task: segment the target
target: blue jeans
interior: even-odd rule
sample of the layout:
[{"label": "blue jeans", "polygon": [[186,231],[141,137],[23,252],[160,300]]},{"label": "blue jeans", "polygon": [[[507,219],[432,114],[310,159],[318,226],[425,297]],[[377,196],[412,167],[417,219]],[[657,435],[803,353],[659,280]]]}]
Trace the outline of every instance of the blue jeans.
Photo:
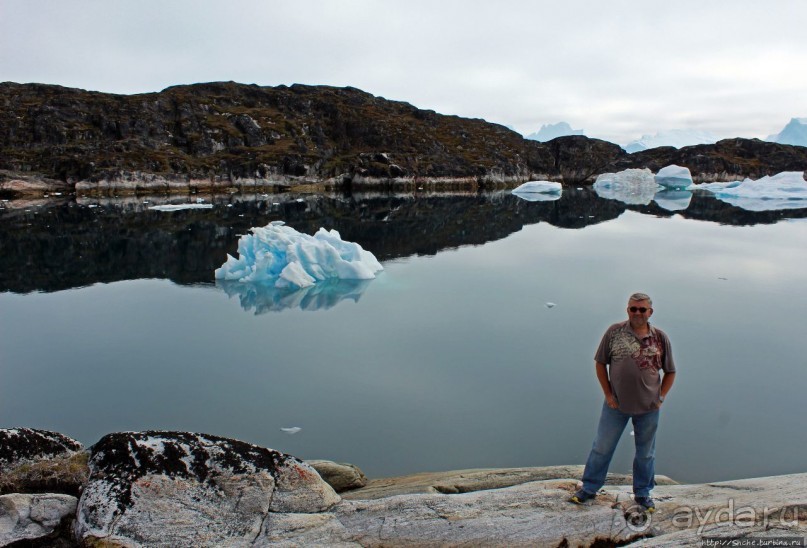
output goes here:
[{"label": "blue jeans", "polygon": [[595,494],[604,485],[609,466],[619,440],[629,419],[633,424],[636,450],[633,465],[633,491],[635,496],[647,497],[654,486],[655,439],[659,418],[659,409],[639,415],[628,415],[610,407],[604,402],[595,440],[586,464],[583,479],[583,488],[587,493]]}]

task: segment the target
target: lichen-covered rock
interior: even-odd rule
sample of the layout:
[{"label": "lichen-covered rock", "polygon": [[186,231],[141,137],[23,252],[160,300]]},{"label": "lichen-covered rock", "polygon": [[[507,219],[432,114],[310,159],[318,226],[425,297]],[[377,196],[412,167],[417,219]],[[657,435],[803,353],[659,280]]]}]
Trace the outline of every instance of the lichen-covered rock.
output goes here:
[{"label": "lichen-covered rock", "polygon": [[0,475],[24,463],[34,462],[51,459],[58,456],[68,456],[81,450],[83,446],[77,441],[56,432],[26,428],[12,428],[8,429],[0,429]]},{"label": "lichen-covered rock", "polygon": [[66,521],[71,519],[75,512],[78,499],[70,495],[54,494],[11,494],[0,496],[0,546],[6,546],[12,543],[23,541],[30,541],[56,535],[65,528]]},{"label": "lichen-covered rock", "polygon": [[340,498],[320,477],[314,469],[292,456],[246,443],[221,437],[181,432],[128,432],[108,434],[91,448],[90,478],[80,500],[77,515],[76,536],[86,544],[99,540],[126,545],[205,546],[249,543],[257,537],[269,512],[314,513],[324,511],[339,502]]},{"label": "lichen-covered rock", "polygon": [[34,462],[25,462],[0,474],[0,494],[19,493],[61,493],[78,497],[83,486],[87,482],[89,471],[87,463],[88,457],[88,451],[81,451]]},{"label": "lichen-covered rock", "polygon": [[365,475],[357,466],[347,463],[338,463],[328,460],[307,460],[306,463],[312,466],[319,474],[326,483],[327,483],[338,493],[364,487],[368,481]]}]

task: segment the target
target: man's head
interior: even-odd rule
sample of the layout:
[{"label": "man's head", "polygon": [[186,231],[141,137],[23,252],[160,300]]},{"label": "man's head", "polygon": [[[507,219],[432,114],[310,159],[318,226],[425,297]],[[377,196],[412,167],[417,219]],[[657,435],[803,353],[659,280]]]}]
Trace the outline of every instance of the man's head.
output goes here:
[{"label": "man's head", "polygon": [[646,293],[634,293],[629,298],[627,311],[631,327],[634,329],[644,328],[653,312],[651,299]]}]

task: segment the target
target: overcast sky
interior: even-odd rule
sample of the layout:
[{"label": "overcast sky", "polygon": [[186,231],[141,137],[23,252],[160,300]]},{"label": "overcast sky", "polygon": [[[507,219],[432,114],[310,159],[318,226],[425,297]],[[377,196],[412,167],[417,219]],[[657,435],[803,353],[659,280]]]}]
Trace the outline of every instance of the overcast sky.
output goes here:
[{"label": "overcast sky", "polygon": [[0,81],[39,82],[124,94],[158,91],[171,85],[226,80],[270,86],[297,83],[356,87],[373,94],[449,114],[487,119],[528,134],[546,124],[564,121],[592,136],[623,144],[639,136],[673,128],[707,130],[721,137],[763,137],[781,130],[792,117],[807,117],[807,0],[728,1],[482,0],[128,0],[0,0]]}]

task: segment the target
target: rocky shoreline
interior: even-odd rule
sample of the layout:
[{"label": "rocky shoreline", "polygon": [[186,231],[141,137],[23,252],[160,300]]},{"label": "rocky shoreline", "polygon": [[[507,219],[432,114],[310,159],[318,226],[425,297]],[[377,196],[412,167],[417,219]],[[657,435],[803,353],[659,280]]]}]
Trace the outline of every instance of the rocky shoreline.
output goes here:
[{"label": "rocky shoreline", "polygon": [[659,510],[650,516],[637,512],[630,499],[630,476],[611,475],[597,500],[583,507],[567,503],[583,468],[579,466],[465,470],[368,480],[356,466],[325,461],[304,461],[282,453],[235,440],[185,432],[125,432],[106,435],[89,449],[59,433],[24,428],[0,429],[0,546],[176,546],[499,546],[701,546],[704,538],[717,537],[726,540],[792,538],[804,539],[807,530],[807,473],[696,485],[680,485],[660,475],[654,493]]}]

